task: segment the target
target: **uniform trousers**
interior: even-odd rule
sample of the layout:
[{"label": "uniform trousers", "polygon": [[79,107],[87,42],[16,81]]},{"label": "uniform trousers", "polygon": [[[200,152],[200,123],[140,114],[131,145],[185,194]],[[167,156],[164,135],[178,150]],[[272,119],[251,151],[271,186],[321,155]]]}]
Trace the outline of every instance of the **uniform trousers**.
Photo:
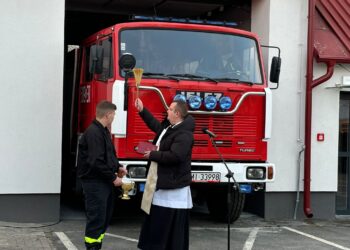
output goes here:
[{"label": "uniform trousers", "polygon": [[112,183],[100,180],[82,180],[82,185],[84,193],[85,199],[85,207],[87,220],[86,224],[85,233],[85,244],[87,249],[101,249],[102,245],[102,241],[105,233],[108,227],[113,214],[114,203],[115,199],[114,187]]},{"label": "uniform trousers", "polygon": [[146,216],[145,220],[141,229],[139,240],[138,247],[143,250],[189,250],[189,223],[190,209],[179,209],[163,207],[151,204],[150,214]]}]

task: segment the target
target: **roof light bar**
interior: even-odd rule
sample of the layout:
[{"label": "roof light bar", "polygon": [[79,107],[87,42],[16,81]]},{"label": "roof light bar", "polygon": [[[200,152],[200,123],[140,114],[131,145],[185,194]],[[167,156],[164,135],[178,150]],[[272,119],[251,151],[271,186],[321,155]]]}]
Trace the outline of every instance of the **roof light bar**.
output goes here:
[{"label": "roof light bar", "polygon": [[200,24],[205,24],[210,25],[223,26],[236,27],[238,23],[234,22],[219,21],[209,20],[197,20],[186,18],[181,18],[165,17],[147,16],[143,16],[135,15],[131,17],[131,20],[140,21],[150,21],[169,22],[183,23]]}]

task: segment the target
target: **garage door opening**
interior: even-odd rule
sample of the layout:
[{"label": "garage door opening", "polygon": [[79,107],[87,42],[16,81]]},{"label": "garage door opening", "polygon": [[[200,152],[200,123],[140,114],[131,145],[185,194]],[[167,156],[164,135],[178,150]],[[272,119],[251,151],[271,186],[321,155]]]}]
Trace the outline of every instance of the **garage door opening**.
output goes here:
[{"label": "garage door opening", "polygon": [[79,54],[76,49],[82,40],[88,36],[102,29],[121,22],[129,22],[132,15],[138,15],[181,18],[188,18],[194,20],[209,20],[233,22],[236,23],[236,27],[245,30],[250,30],[251,22],[251,1],[241,0],[236,1],[222,0],[217,1],[209,0],[198,1],[162,0],[141,1],[133,0],[124,0],[118,1],[108,0],[104,1],[96,0],[92,0],[87,2],[83,0],[66,0],[65,29],[65,54],[64,73],[63,128],[62,157],[62,174],[61,197],[62,203],[65,207],[69,206],[83,211],[83,203],[81,197],[75,193],[80,193],[79,186],[76,185],[75,166],[75,156],[77,137],[74,131],[77,125],[77,104],[79,91],[77,87],[79,75],[79,64],[75,64],[79,59]]}]

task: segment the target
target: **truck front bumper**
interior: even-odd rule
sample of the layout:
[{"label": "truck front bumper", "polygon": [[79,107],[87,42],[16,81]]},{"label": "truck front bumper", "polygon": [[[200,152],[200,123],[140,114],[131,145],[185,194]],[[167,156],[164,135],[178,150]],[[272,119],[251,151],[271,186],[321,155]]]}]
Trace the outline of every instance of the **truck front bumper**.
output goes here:
[{"label": "truck front bumper", "polygon": [[[273,182],[275,178],[275,165],[271,163],[246,163],[226,162],[226,164],[219,162],[192,162],[191,166],[192,170],[192,182],[214,182],[223,183],[228,182],[228,178],[226,176],[228,172],[228,169],[233,173],[233,177],[237,183],[260,183]],[[147,176],[146,161],[120,161],[120,164],[127,168],[130,176],[135,182],[145,182]]]}]

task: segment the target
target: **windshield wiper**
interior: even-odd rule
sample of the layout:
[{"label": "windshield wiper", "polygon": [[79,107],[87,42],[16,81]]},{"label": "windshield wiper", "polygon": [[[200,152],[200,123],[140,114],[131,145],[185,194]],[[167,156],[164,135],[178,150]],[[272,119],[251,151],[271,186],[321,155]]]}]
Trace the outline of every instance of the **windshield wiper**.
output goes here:
[{"label": "windshield wiper", "polygon": [[163,73],[147,72],[145,72],[144,71],[143,76],[158,76],[164,78],[166,78],[174,80],[179,81],[179,78],[169,75],[166,75]]},{"label": "windshield wiper", "polygon": [[215,80],[219,81],[223,81],[236,82],[243,83],[251,85],[255,85],[253,84],[255,83],[247,81],[243,81],[239,79],[235,78],[215,78]]},{"label": "windshield wiper", "polygon": [[143,76],[164,76],[164,74],[162,73],[148,72],[143,72]]},{"label": "windshield wiper", "polygon": [[165,76],[172,77],[176,77],[180,79],[183,78],[198,79],[207,81],[211,81],[217,83],[219,82],[215,79],[209,77],[197,75],[191,74],[187,74],[187,73],[185,74],[168,74]]},{"label": "windshield wiper", "polygon": [[211,81],[217,83],[222,81],[237,82],[251,85],[251,86],[255,84],[253,82],[243,81],[237,78],[229,78],[225,77],[221,78],[212,78],[205,76],[190,74],[187,73],[183,74],[168,74],[153,72],[145,72],[144,71],[143,76],[157,76],[162,78],[166,78],[178,81],[182,79],[183,78],[197,79],[207,81]]}]

